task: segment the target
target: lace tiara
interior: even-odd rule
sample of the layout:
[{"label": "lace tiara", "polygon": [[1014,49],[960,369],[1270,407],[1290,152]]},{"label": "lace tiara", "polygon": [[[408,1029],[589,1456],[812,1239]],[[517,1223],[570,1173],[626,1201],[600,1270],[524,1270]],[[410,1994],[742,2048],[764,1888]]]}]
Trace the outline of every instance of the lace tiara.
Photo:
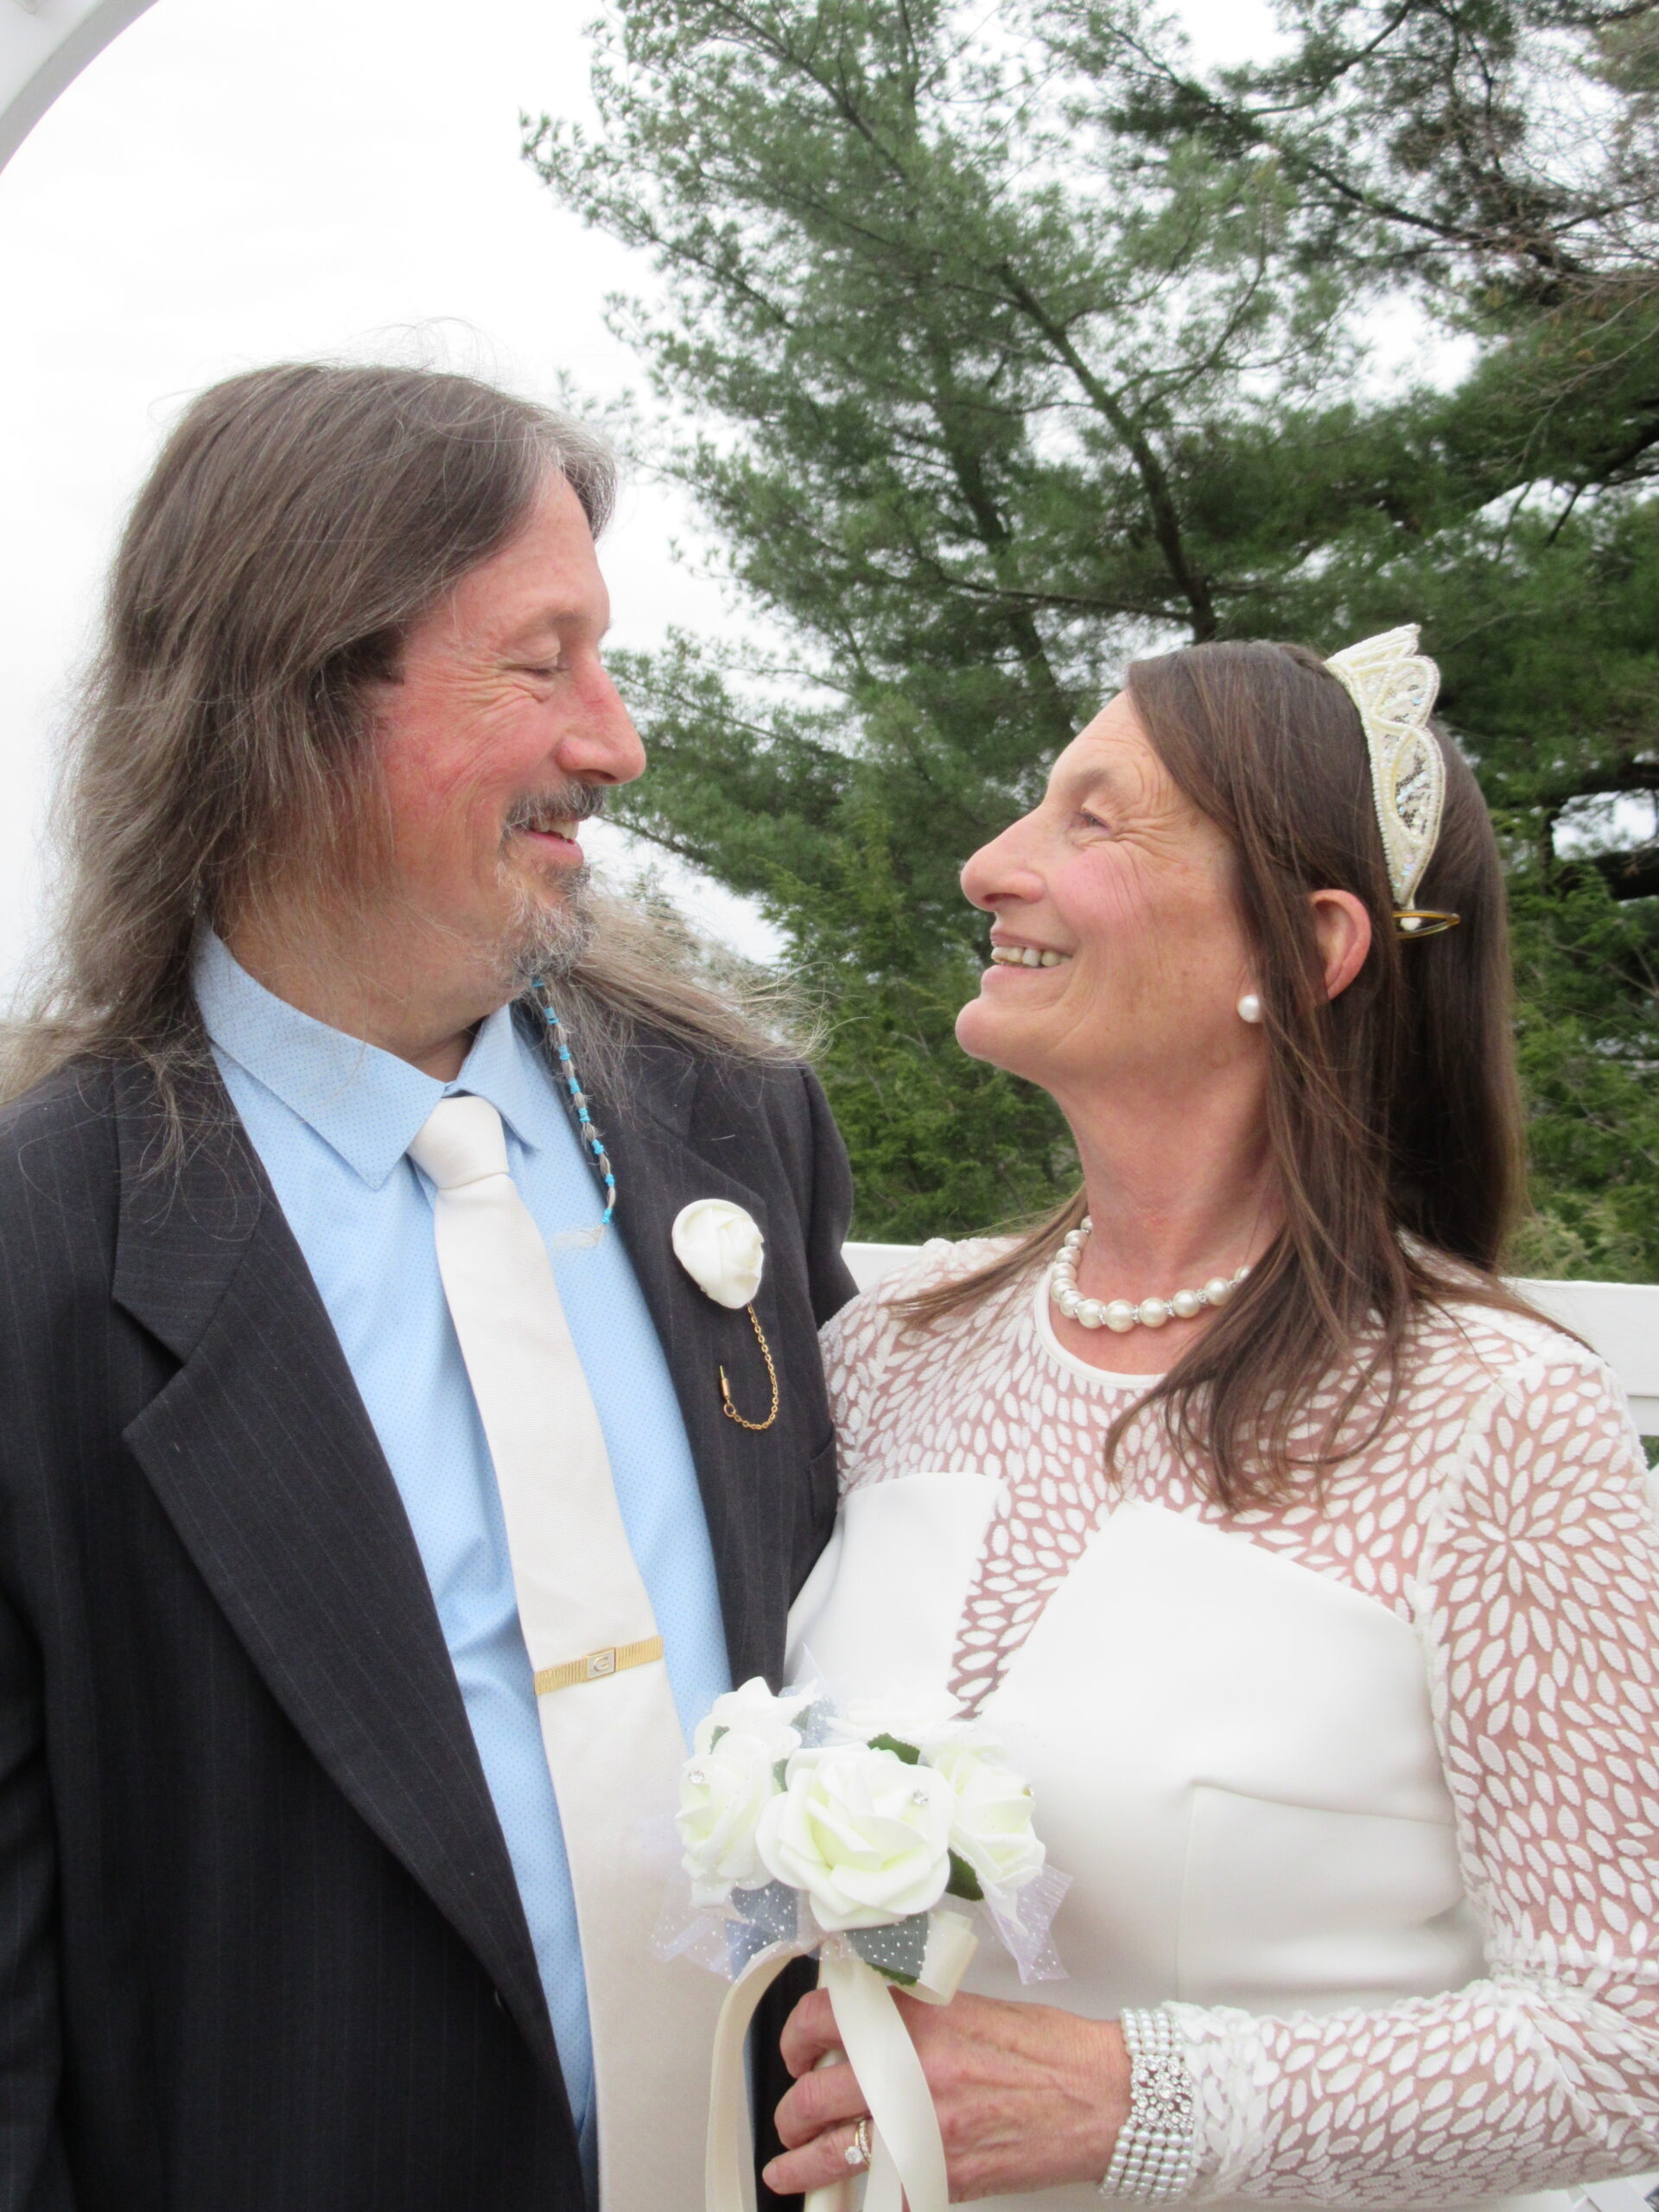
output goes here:
[{"label": "lace tiara", "polygon": [[1440,673],[1434,662],[1419,652],[1419,626],[1408,625],[1361,641],[1325,662],[1356,702],[1368,745],[1375,804],[1400,931],[1408,936],[1435,934],[1457,925],[1457,915],[1415,907],[1412,902],[1438,842],[1444,808],[1446,776],[1443,753],[1427,723],[1439,691]]}]

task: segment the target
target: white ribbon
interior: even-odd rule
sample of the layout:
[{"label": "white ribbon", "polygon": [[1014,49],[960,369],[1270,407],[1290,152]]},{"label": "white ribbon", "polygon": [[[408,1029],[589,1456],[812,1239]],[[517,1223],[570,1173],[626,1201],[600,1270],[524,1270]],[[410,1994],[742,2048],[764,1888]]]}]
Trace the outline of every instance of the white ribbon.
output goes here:
[{"label": "white ribbon", "polygon": [[[820,1957],[820,1984],[829,1994],[840,2041],[869,2106],[873,2133],[872,2158],[865,2212],[948,2212],[948,2184],[943,2145],[925,2075],[893,1998],[893,1986],[840,1939],[830,1939]],[[800,1942],[779,1942],[756,1955],[729,1989],[715,2031],[705,2167],[706,2212],[755,2212],[753,2145],[744,2062],[747,2034],[760,2000],[786,1965],[815,1948]],[[976,1947],[976,1938],[963,1916],[942,1911],[934,1915],[922,1976],[906,1993],[924,2002],[944,2005],[954,1996]],[[839,2212],[844,2183],[808,2195],[809,2212]]]}]

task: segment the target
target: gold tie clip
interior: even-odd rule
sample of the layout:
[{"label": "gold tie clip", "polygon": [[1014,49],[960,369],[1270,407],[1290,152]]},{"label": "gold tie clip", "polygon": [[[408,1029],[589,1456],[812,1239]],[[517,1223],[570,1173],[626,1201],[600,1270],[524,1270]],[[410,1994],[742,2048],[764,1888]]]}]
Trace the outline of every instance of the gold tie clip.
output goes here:
[{"label": "gold tie clip", "polygon": [[663,1638],[658,1635],[620,1647],[602,1647],[575,1661],[537,1670],[533,1678],[537,1696],[586,1682],[605,1679],[617,1673],[662,1659],[664,1649]]}]

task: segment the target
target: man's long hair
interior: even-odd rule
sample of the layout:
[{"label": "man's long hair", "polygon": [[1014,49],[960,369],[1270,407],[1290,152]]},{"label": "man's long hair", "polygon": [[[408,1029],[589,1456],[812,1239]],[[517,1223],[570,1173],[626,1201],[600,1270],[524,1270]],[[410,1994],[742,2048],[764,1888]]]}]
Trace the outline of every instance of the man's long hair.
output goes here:
[{"label": "man's long hair", "polygon": [[[64,876],[51,962],[29,1012],[9,1033],[0,1094],[14,1096],[82,1056],[144,1061],[175,1118],[181,1077],[207,1051],[189,978],[197,931],[260,910],[337,899],[363,880],[385,821],[365,687],[396,674],[409,628],[524,526],[550,467],[569,482],[596,537],[611,514],[617,473],[607,443],[576,422],[463,375],[382,366],[288,364],[233,377],[200,395],[175,427],[135,504],[111,576],[102,640],[74,723],[58,804]],[[782,1051],[741,1008],[703,988],[674,938],[615,902],[598,901],[593,944],[560,992],[591,1056],[607,1063],[639,1024],[725,1054],[767,1057]]]}]

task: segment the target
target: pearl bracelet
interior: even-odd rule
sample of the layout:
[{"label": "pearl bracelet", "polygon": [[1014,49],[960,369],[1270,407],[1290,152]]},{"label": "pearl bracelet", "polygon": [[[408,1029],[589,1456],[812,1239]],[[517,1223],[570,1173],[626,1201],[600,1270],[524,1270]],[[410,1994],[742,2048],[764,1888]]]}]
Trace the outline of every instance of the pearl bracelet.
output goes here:
[{"label": "pearl bracelet", "polygon": [[1131,2067],[1129,2111],[1117,2135],[1111,2160],[1099,2192],[1103,2196],[1151,2202],[1167,2202],[1185,2196],[1192,2185],[1196,2168],[1195,2101],[1192,2080],[1179,2055],[1173,2024],[1163,2010],[1125,2011],[1119,2020]]}]

